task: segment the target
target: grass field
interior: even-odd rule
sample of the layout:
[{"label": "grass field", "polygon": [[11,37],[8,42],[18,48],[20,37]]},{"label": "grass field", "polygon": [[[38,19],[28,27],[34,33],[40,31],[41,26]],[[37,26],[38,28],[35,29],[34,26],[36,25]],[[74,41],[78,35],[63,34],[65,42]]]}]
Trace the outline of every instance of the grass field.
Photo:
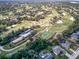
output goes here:
[{"label": "grass field", "polygon": [[[54,33],[58,32],[62,32],[68,28],[68,26],[69,26],[74,22],[70,20],[70,17],[72,17],[69,13],[65,12],[66,14],[67,15],[63,16],[62,17],[63,24],[58,24],[50,25],[50,22],[48,27],[47,25],[47,27],[49,31],[49,33],[46,32],[45,34],[45,32],[40,36],[45,39],[46,38],[49,36],[49,37],[53,35]],[[51,11],[54,13],[51,15],[54,15],[49,17],[51,18],[57,15],[58,16],[60,16],[57,12],[56,10]],[[46,25],[46,24],[45,23],[45,25]],[[50,34],[51,33],[53,34]]]}]

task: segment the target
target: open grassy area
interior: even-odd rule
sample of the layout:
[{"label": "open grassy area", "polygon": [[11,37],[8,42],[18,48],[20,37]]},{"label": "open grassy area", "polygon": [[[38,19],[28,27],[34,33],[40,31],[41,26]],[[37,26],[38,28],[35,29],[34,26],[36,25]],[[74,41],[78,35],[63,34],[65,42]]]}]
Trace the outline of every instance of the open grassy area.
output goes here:
[{"label": "open grassy area", "polygon": [[[54,33],[58,32],[62,32],[68,28],[68,26],[69,26],[74,22],[70,20],[70,17],[72,17],[69,13],[65,12],[67,14],[61,18],[63,19],[62,22],[63,20],[63,24],[56,24],[47,26],[47,27],[49,31],[48,32],[50,33],[45,32],[40,36],[43,37],[45,40],[45,36],[47,39],[48,35],[49,37],[53,35]],[[55,10],[53,11],[57,14],[53,15],[55,16],[57,15],[60,16]],[[50,34],[51,33],[53,34]]]},{"label": "open grassy area", "polygon": [[44,32],[41,36],[42,39],[49,39],[52,35],[52,33],[48,31],[46,32]]}]

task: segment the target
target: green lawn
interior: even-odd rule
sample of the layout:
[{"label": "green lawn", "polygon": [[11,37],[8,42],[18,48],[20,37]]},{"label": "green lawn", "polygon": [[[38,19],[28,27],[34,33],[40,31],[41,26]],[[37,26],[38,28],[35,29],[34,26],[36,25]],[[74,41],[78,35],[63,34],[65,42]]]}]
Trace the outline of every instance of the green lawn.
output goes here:
[{"label": "green lawn", "polygon": [[59,56],[55,56],[55,59],[68,59],[68,57],[64,55],[65,56],[61,56],[57,55]]},{"label": "green lawn", "polygon": [[54,33],[52,33],[48,31],[46,32],[44,32],[40,37],[43,39],[49,39],[52,35]]}]

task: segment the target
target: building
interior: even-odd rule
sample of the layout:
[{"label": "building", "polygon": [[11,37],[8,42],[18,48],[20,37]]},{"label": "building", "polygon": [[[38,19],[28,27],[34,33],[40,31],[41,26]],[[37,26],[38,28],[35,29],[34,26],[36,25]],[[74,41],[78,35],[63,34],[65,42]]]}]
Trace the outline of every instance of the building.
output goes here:
[{"label": "building", "polygon": [[53,47],[52,48],[52,49],[56,56],[57,55],[61,54],[64,55],[65,54],[65,50],[63,49],[59,46],[55,46]]},{"label": "building", "polygon": [[74,21],[76,20],[72,17],[70,17],[71,22],[72,21]]},{"label": "building", "polygon": [[75,43],[79,43],[76,41],[79,41],[79,30],[78,32],[71,34],[70,39],[69,38],[70,42]]},{"label": "building", "polygon": [[54,39],[59,39],[59,40],[63,39],[63,37],[62,33],[58,33],[56,32],[53,38]]},{"label": "building", "polygon": [[73,39],[74,39],[78,40],[79,36],[79,31],[77,32],[72,34],[71,37]]},{"label": "building", "polygon": [[49,52],[47,51],[41,51],[39,54],[39,58],[42,59],[54,59],[53,55]]},{"label": "building", "polygon": [[51,21],[52,24],[63,24],[63,22],[61,18],[62,17],[58,17],[56,16],[52,18]]},{"label": "building", "polygon": [[64,22],[61,20],[59,20],[55,23],[58,24],[62,24]]},{"label": "building", "polygon": [[61,44],[64,48],[68,49],[70,47],[71,43],[67,41],[66,42],[62,42]]},{"label": "building", "polygon": [[30,29],[27,30],[22,33],[20,35],[19,33],[19,37],[11,42],[11,43],[15,43],[19,42],[25,38],[29,37],[27,36],[35,35],[36,34],[34,30]]},{"label": "building", "polygon": [[19,20],[15,17],[11,17],[9,21],[11,24],[16,24],[18,21]]}]

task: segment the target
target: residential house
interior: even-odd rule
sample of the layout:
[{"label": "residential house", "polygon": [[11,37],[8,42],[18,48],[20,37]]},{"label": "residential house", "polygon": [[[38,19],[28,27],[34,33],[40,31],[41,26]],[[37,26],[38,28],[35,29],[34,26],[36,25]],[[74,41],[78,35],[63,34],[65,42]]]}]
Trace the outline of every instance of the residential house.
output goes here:
[{"label": "residential house", "polygon": [[58,54],[64,55],[65,54],[65,50],[59,46],[55,46],[53,47],[52,48],[52,49],[55,54],[56,55],[60,55]]},{"label": "residential house", "polygon": [[74,43],[79,43],[76,41],[79,41],[79,31],[75,33],[74,33],[71,35],[69,40]]},{"label": "residential house", "polygon": [[71,22],[72,21],[74,21],[76,20],[72,17],[70,17]]},{"label": "residential house", "polygon": [[39,58],[42,59],[54,59],[53,55],[49,52],[47,51],[41,51],[39,54]]},{"label": "residential house", "polygon": [[72,34],[71,37],[73,39],[78,40],[79,36],[79,31],[77,32]]},{"label": "residential house", "polygon": [[65,42],[61,42],[62,47],[66,48],[67,49],[70,47],[71,43],[67,41]]},{"label": "residential house", "polygon": [[54,24],[62,24],[63,23],[62,19],[55,16],[55,17],[51,19],[51,22]]}]

